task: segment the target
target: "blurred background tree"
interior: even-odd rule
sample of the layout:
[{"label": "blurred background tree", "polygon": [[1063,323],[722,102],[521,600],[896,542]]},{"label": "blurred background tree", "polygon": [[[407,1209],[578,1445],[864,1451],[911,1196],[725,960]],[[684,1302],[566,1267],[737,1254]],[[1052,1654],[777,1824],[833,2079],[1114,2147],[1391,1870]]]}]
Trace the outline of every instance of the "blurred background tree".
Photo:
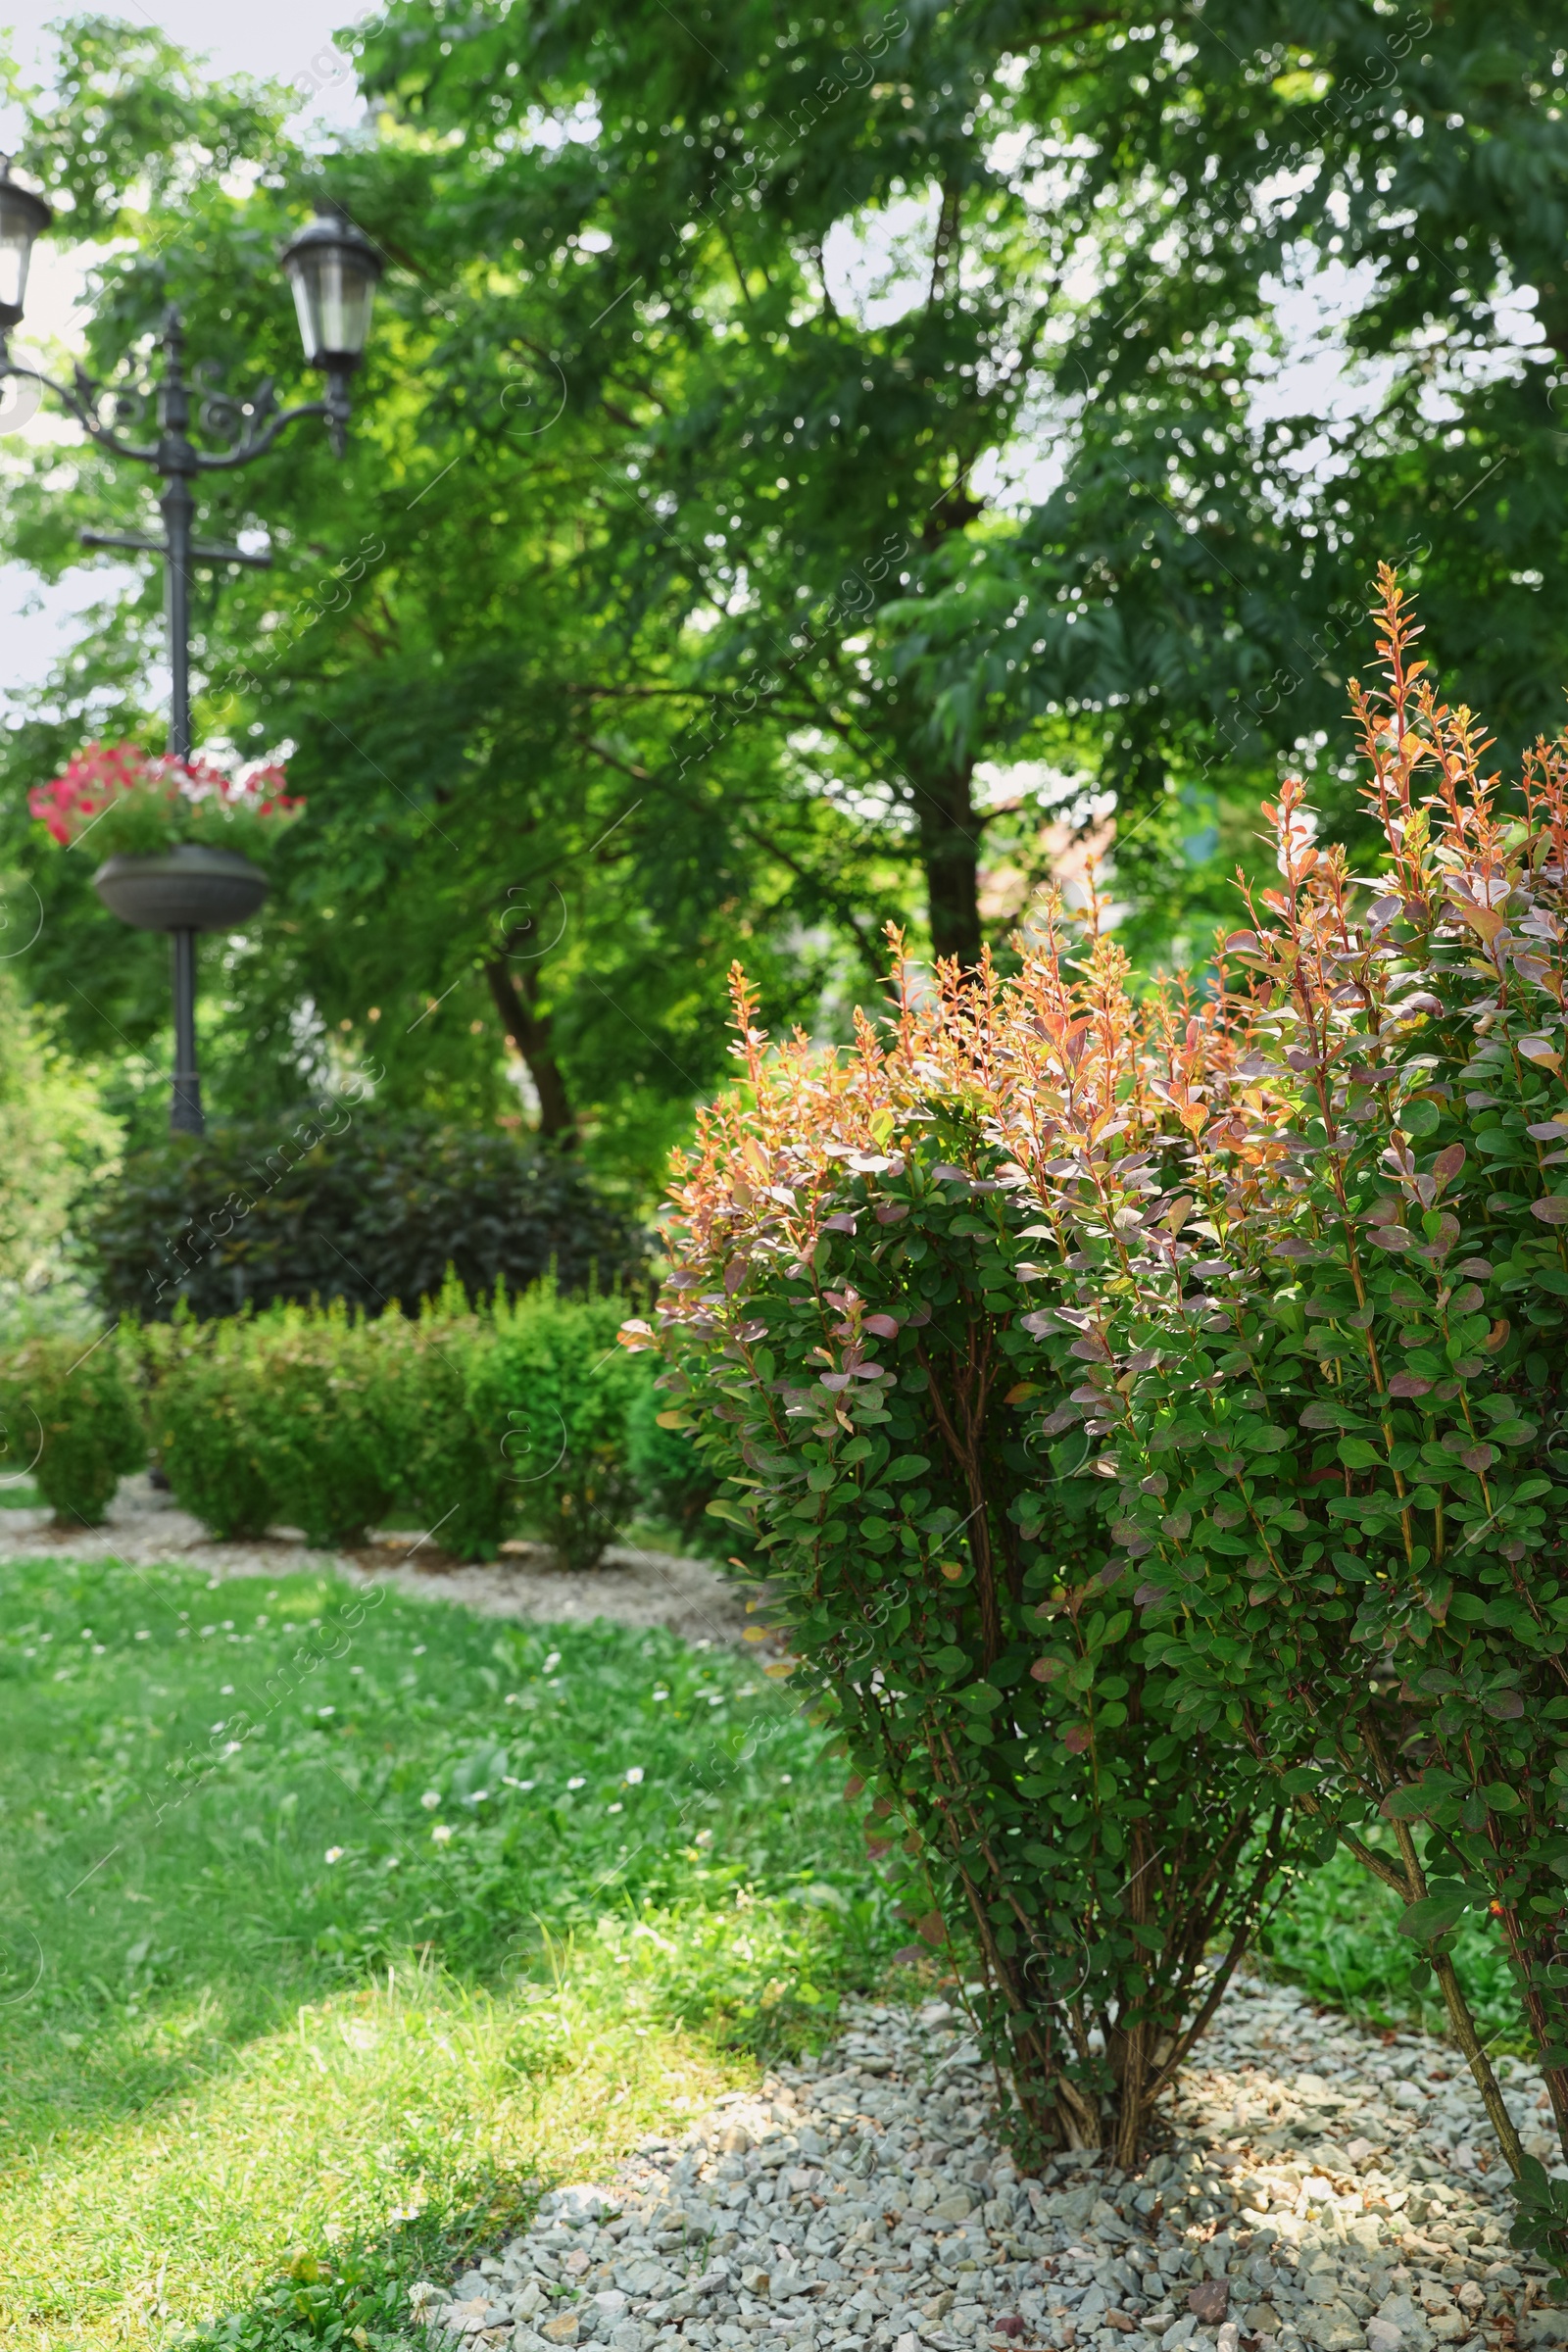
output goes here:
[{"label": "blurred background tree", "polygon": [[[1568,178],[1561,36],[1529,7],[1217,0],[1177,22],[1125,7],[669,11],[609,0],[567,11],[401,0],[351,36],[371,115],[326,153],[296,143],[284,91],[205,76],[155,34],[99,18],[69,23],[24,156],[60,210],[57,236],[94,239],[92,364],[146,343],[171,297],[230,385],[301,376],[274,251],[319,195],[344,203],[389,257],[347,459],[303,436],[213,491],[208,529],[267,535],[273,570],[211,581],[200,604],[198,732],[247,754],[285,747],[311,811],[278,852],[272,903],[252,935],[207,947],[204,1051],[215,1109],[268,1114],[372,1054],[387,1106],[536,1131],[641,1198],[698,1098],[724,1075],[721,978],[737,953],[762,984],[767,1019],[841,1034],[855,1003],[875,1004],[886,918],[958,955],[1003,942],[1042,880],[1100,846],[1135,955],[1199,960],[1254,856],[1251,809],[1285,763],[1308,767],[1327,822],[1356,824],[1339,723],[1374,561],[1404,563],[1450,680],[1513,747],[1558,718],[1568,655],[1560,599]],[[161,1125],[167,991],[161,947],[105,919],[75,860],[38,843],[23,795],[87,733],[157,738],[158,579],[104,564],[105,604],[0,741],[0,855],[45,925],[16,971],[74,1052],[102,1061],[107,1104],[137,1138]],[[60,433],[11,442],[4,541],[46,577],[80,562],[79,525],[145,526],[145,489]]]}]

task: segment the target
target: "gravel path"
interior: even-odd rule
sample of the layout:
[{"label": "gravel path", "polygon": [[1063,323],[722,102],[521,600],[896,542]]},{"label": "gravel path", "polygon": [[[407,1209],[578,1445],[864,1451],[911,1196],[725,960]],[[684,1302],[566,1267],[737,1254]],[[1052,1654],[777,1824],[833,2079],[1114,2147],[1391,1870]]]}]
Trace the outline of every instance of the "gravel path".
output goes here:
[{"label": "gravel path", "polygon": [[[1314,2011],[1296,1990],[1245,1979],[1226,1998],[1171,2111],[1168,2147],[1132,2178],[1072,2157],[1023,2180],[990,2134],[987,2083],[963,2019],[940,2000],[916,2011],[861,2008],[822,2062],[778,2070],[756,2096],[730,2094],[677,2141],[647,2141],[611,2184],[563,2187],[547,2197],[532,2228],[448,2286],[421,2281],[410,2298],[435,2352],[465,2341],[521,2352],[591,2342],[617,2352],[756,2346],[759,2352],[958,2352],[1092,2345],[1102,2352],[1432,2352],[1437,2345],[1504,2352],[1568,2342],[1568,2316],[1544,2308],[1545,2275],[1508,2250],[1509,2187],[1462,2065],[1445,2044],[1417,2035],[1377,2037]],[[1528,2146],[1552,2163],[1540,2075],[1507,2058],[1498,2069]]]},{"label": "gravel path", "polygon": [[286,1531],[257,1542],[223,1543],[210,1541],[200,1523],[140,1475],[123,1480],[104,1528],[60,1536],[47,1508],[9,1510],[0,1515],[0,1562],[24,1558],[122,1559],[129,1567],[183,1561],[213,1578],[265,1577],[330,1566],[354,1580],[389,1584],[410,1593],[460,1602],[481,1614],[547,1623],[585,1622],[601,1616],[631,1627],[662,1626],[687,1640],[739,1644],[747,1622],[744,1598],[705,1561],[629,1545],[610,1546],[601,1569],[583,1572],[562,1571],[541,1546],[513,1544],[496,1563],[468,1567],[449,1560],[418,1531],[381,1534],[368,1548],[344,1554],[315,1550]]}]

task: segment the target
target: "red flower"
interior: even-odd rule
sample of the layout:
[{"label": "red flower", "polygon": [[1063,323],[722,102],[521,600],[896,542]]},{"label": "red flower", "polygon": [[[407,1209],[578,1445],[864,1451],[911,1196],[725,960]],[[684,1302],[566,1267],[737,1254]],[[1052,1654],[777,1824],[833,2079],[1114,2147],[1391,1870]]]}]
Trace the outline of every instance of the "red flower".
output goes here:
[{"label": "red flower", "polygon": [[91,743],[73,757],[63,773],[28,791],[28,809],[64,847],[80,839],[110,807],[134,800],[153,808],[164,804],[171,834],[180,838],[190,828],[180,820],[180,803],[191,811],[216,803],[222,812],[247,815],[279,827],[297,817],[306,806],[303,798],[286,794],[284,766],[269,762],[233,779],[211,759],[199,756],[187,761],[152,755],[130,741],[112,745]]}]

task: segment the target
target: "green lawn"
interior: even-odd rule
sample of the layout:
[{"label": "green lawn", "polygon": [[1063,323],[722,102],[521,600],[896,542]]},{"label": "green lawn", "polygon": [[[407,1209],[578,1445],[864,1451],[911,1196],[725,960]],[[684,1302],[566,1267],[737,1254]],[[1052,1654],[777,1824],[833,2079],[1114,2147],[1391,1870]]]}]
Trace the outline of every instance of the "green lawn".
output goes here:
[{"label": "green lawn", "polygon": [[[1397,1933],[1401,1901],[1344,1850],[1300,1884],[1262,1938],[1262,1950],[1275,1972],[1300,1984],[1322,2002],[1381,2028],[1418,2024],[1435,2033],[1446,2032],[1446,2012],[1429,1973],[1410,1940]],[[1454,1945],[1455,1969],[1481,2031],[1495,2050],[1526,2050],[1523,2022],[1499,1932],[1472,1918],[1461,1925]]]},{"label": "green lawn", "polygon": [[[536,2182],[588,2173],[755,2071],[770,2051],[828,2031],[840,1991],[880,1982],[903,1934],[865,1867],[862,1827],[818,1736],[751,1659],[611,1627],[525,1629],[324,1575],[211,1585],[197,1572],[53,1561],[0,1568],[0,2061],[1,2341],[32,2351],[162,2344],[237,2314],[208,2345],[407,2347],[406,2286],[529,2204]],[[1399,1907],[1342,1859],[1302,1884],[1266,1937],[1272,1963],[1324,2001],[1379,2023],[1437,2013],[1394,1926]],[[1515,2023],[1496,1946],[1470,1929],[1458,1958],[1489,2032]]]},{"label": "green lawn", "polygon": [[903,1934],[868,1888],[861,1828],[815,1735],[751,1659],[615,1628],[517,1628],[320,1575],[213,1586],[191,1572],[53,1561],[0,1569],[0,1875],[3,1879],[0,2341],[32,2347],[156,2343],[224,2313],[249,2313],[238,2342],[408,2341],[394,2318],[405,2282],[529,2199],[529,2181],[586,2171],[755,2069],[760,2054],[826,2025],[840,1988],[876,1982]]}]

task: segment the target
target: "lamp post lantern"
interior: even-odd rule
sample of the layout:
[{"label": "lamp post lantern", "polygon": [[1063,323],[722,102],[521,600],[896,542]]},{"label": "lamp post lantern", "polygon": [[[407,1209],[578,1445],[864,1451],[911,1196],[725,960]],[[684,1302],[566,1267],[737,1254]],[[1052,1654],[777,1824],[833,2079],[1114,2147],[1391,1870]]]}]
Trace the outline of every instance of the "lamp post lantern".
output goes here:
[{"label": "lamp post lantern", "polygon": [[[53,393],[98,446],[158,472],[163,538],[83,530],[83,545],[153,552],[164,559],[171,695],[169,753],[183,760],[192,755],[189,692],[189,582],[193,563],[216,563],[267,567],[271,558],[233,547],[202,545],[194,539],[195,482],[204,473],[233,471],[266,454],[289,426],[304,417],[323,417],[336,455],[343,455],[351,410],[348,382],[364,357],[381,255],[340,210],[324,210],[290,241],[279,258],[294,294],[307,365],[327,374],[326,397],[280,411],[269,377],[244,401],[195,387],[196,425],[217,448],[199,446],[191,437],[193,387],[186,379],[180,312],[172,305],[162,322],[163,368],[155,386],[158,439],[145,447],[124,439],[118,426],[123,397],[94,380],[78,366],[69,387],[11,355],[8,336],[22,320],[31,248],[54,217],[43,199],[12,179],[8,159],[0,155],[0,380],[30,381]],[[184,849],[158,862],[160,888],[135,892],[106,866],[94,880],[110,908],[140,927],[168,930],[172,938],[175,1061],[170,1126],[176,1132],[204,1132],[195,1043],[195,941],[199,930],[226,928],[260,906],[267,885],[257,869],[223,852]]]}]

